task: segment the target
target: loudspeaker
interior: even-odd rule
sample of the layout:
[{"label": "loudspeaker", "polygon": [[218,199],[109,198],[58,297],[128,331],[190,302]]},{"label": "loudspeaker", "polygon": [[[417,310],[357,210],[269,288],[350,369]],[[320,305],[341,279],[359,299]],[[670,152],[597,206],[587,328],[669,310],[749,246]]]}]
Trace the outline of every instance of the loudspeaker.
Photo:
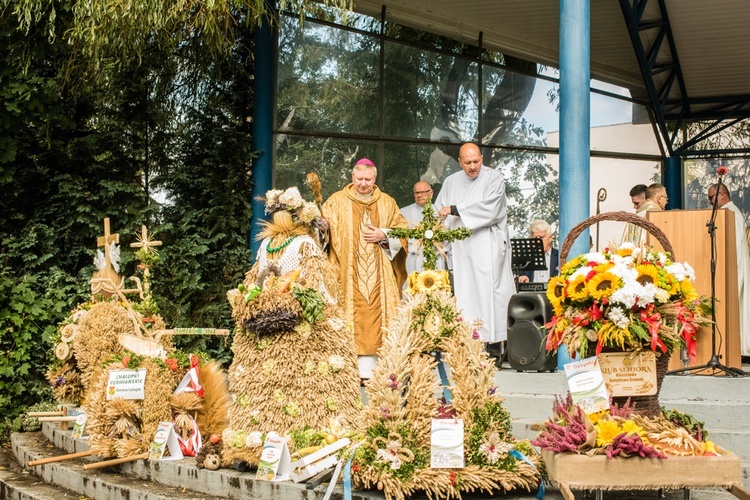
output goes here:
[{"label": "loudspeaker", "polygon": [[511,298],[508,305],[508,326],[507,353],[510,367],[518,371],[547,371],[554,372],[557,368],[557,355],[547,352],[545,346],[546,332],[542,326],[552,318],[552,309],[545,292],[526,292],[514,294]]}]

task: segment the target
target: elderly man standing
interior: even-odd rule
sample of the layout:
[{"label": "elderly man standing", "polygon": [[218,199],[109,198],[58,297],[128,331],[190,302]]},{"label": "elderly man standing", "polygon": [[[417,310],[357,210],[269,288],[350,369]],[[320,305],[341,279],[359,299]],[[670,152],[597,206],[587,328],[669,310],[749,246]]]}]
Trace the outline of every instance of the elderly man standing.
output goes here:
[{"label": "elderly man standing", "polygon": [[[433,196],[433,190],[429,183],[424,181],[420,181],[413,185],[413,192],[415,203],[411,204],[400,209],[401,213],[409,224],[409,227],[414,227],[420,224],[423,218],[423,210],[424,204]],[[423,271],[423,258],[422,245],[412,238],[408,243],[408,251],[406,261],[406,269],[408,274],[417,271]],[[436,268],[441,270],[446,269],[446,255],[442,255],[438,254]],[[447,245],[443,246],[443,252],[446,253]]]},{"label": "elderly man standing", "polygon": [[745,357],[750,356],[750,289],[750,257],[748,253],[748,246],[745,219],[739,208],[731,201],[730,192],[724,183],[711,185],[707,192],[708,200],[712,207],[715,203],[717,207],[731,210],[734,214],[735,223],[738,287],[741,345],[741,355]]},{"label": "elderly man standing", "polygon": [[339,279],[340,287],[339,303],[343,308],[345,316],[354,326],[354,337],[362,378],[370,378],[377,357],[376,352],[382,346],[383,328],[393,316],[401,296],[401,288],[406,278],[405,257],[401,240],[387,237],[386,233],[388,229],[408,226],[394,199],[381,191],[375,184],[378,169],[370,159],[362,158],[352,168],[352,182],[329,197],[322,207],[322,213],[329,222],[330,240],[329,259],[340,271]]},{"label": "elderly man standing", "polygon": [[435,203],[439,215],[446,216],[445,225],[450,229],[465,227],[473,230],[470,238],[452,243],[452,255],[455,294],[458,306],[467,321],[481,320],[483,325],[479,335],[486,344],[491,355],[498,355],[498,343],[507,340],[507,305],[515,290],[511,264],[510,240],[507,225],[507,204],[503,174],[483,165],[483,157],[478,146],[472,143],[465,143],[460,150],[458,160],[462,170],[447,177]]}]

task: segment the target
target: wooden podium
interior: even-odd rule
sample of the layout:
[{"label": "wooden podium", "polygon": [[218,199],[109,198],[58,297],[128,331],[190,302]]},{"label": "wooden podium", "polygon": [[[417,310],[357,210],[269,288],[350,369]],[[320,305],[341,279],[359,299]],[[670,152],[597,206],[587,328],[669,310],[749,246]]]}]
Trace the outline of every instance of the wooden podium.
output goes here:
[{"label": "wooden podium", "polygon": [[[737,278],[737,266],[735,236],[734,213],[727,209],[718,209],[716,219],[716,274],[715,279],[716,301],[716,348],[720,363],[728,367],[741,368],[741,348]],[[676,255],[672,256],[675,262],[685,262],[691,265],[695,271],[696,277],[695,286],[700,295],[711,296],[711,256],[710,237],[706,223],[711,219],[711,209],[705,210],[676,210],[647,212],[647,218],[664,232],[672,246]],[[712,342],[711,327],[701,328],[697,335],[697,358],[690,366],[698,366],[706,364],[712,356]],[[674,352],[668,368],[674,370],[683,368],[685,364],[680,360],[679,352]],[[653,236],[648,235],[647,244],[659,249],[663,248]]]}]

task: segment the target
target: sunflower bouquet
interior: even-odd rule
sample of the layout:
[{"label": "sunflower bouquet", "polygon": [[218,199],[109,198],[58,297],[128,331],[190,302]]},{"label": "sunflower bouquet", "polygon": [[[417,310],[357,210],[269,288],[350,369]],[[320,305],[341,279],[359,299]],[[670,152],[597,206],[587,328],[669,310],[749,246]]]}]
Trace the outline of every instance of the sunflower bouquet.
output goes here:
[{"label": "sunflower bouquet", "polygon": [[548,350],[555,350],[562,344],[571,352],[581,358],[593,355],[589,351],[594,344],[596,356],[603,350],[635,351],[645,349],[668,355],[675,349],[684,345],[692,362],[696,357],[696,335],[699,328],[710,324],[710,305],[706,299],[699,296],[694,286],[695,274],[690,264],[672,262],[668,254],[645,247],[637,247],[627,242],[619,247],[582,255],[568,261],[560,270],[560,275],[551,279],[548,286],[547,295],[555,314],[546,326],[548,330],[546,345]]}]

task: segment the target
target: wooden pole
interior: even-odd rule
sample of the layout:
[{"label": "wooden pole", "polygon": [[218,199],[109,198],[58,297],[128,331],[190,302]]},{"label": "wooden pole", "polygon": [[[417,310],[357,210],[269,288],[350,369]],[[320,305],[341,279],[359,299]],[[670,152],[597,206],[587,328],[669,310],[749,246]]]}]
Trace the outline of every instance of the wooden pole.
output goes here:
[{"label": "wooden pole", "polygon": [[38,412],[29,412],[28,415],[30,417],[38,417],[59,416],[63,416],[65,413],[62,411],[40,411]]},{"label": "wooden pole", "polygon": [[83,466],[83,470],[88,470],[92,469],[105,467],[140,460],[145,460],[149,458],[149,453],[147,452],[142,454],[129,457],[125,457],[93,463],[87,464]]},{"label": "wooden pole", "polygon": [[92,455],[92,451],[86,451],[46,458],[37,460],[30,461],[26,464],[29,467],[68,460],[85,457]]},{"label": "wooden pole", "polygon": [[65,423],[70,422],[74,422],[79,417],[75,416],[45,416],[37,418],[39,422],[63,422]]}]

